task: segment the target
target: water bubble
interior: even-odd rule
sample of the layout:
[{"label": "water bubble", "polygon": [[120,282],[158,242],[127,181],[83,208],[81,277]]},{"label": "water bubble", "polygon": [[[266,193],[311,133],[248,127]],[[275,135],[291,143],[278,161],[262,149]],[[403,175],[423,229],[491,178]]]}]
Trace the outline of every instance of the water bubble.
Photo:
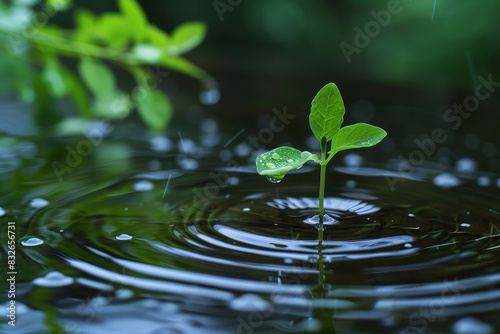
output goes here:
[{"label": "water bubble", "polygon": [[154,187],[153,183],[152,183],[149,181],[144,180],[138,182],[133,185],[133,189],[136,191],[143,191],[143,192],[147,191],[151,191]]},{"label": "water bubble", "polygon": [[477,168],[477,163],[473,160],[469,158],[460,158],[456,163],[455,169],[460,172],[474,172]]},{"label": "water bubble", "polygon": [[229,305],[232,309],[245,312],[261,311],[269,309],[270,307],[269,303],[257,295],[253,294],[247,293],[229,302]]},{"label": "water bubble", "polygon": [[272,169],[276,168],[274,164],[272,163],[266,163],[266,168],[271,169]]},{"label": "water bubble", "polygon": [[484,334],[490,334],[495,333],[492,326],[477,319],[472,317],[466,317],[461,319],[454,323],[453,328],[453,334],[475,334],[479,333]]},{"label": "water bubble", "polygon": [[0,207],[0,216],[3,216],[6,212],[3,208]]},{"label": "water bubble", "polygon": [[433,183],[437,186],[439,186],[445,188],[450,188],[458,186],[461,182],[460,181],[457,177],[452,174],[448,173],[444,173],[440,174],[434,178]]},{"label": "water bubble", "polygon": [[41,198],[36,198],[32,200],[29,205],[33,208],[41,208],[46,206],[50,203],[46,200]]},{"label": "water bubble", "polygon": [[157,136],[150,139],[150,148],[156,152],[166,152],[172,149],[173,145],[172,141],[169,139],[165,137],[161,136]]},{"label": "water bubble", "polygon": [[45,241],[39,238],[33,237],[26,240],[20,242],[23,246],[30,247],[38,246],[39,245],[44,244]]},{"label": "water bubble", "polygon": [[59,287],[66,286],[74,283],[74,279],[56,271],[54,271],[49,273],[43,277],[36,278],[33,282],[36,285],[43,287]]},{"label": "water bubble", "polygon": [[119,235],[114,237],[115,241],[116,240],[124,241],[133,239],[134,238],[130,235],[126,234],[121,234]]},{"label": "water bubble", "polygon": [[345,155],[343,159],[344,164],[349,167],[360,167],[363,163],[363,158],[358,154],[354,153],[350,153],[346,155]]},{"label": "water bubble", "polygon": [[491,179],[489,177],[485,176],[480,176],[482,177],[478,177],[477,182],[478,185],[484,187],[490,186],[491,182]]},{"label": "water bubble", "polygon": [[276,153],[273,153],[271,157],[276,160],[278,160],[280,157],[280,155]]}]

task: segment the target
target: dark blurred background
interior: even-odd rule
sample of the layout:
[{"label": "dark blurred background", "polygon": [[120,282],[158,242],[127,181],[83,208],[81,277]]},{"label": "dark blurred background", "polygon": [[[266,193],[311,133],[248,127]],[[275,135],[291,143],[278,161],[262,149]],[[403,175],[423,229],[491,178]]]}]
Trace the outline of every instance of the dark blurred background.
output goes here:
[{"label": "dark blurred background", "polygon": [[[350,1],[222,0],[218,1],[196,0],[184,1],[167,0],[163,1],[140,1],[150,22],[168,32],[180,23],[188,21],[204,21],[208,27],[206,41],[185,56],[212,75],[219,83],[221,98],[217,104],[193,108],[198,104],[199,82],[175,72],[161,85],[169,90],[175,107],[175,115],[169,129],[195,124],[203,115],[217,119],[229,136],[244,128],[246,134],[257,133],[272,115],[272,108],[282,109],[286,105],[289,112],[298,115],[267,149],[291,141],[299,147],[310,134],[307,122],[310,103],[316,92],[327,82],[335,82],[340,88],[346,107],[345,125],[357,122],[368,122],[386,129],[389,136],[380,146],[381,153],[394,158],[400,154],[407,159],[410,152],[416,148],[415,139],[429,137],[435,127],[443,128],[449,138],[428,157],[428,161],[438,161],[443,155],[454,161],[462,157],[469,157],[477,161],[482,169],[500,171],[497,123],[500,94],[499,87],[455,130],[443,118],[445,111],[474,93],[480,76],[500,83],[499,46],[498,42],[500,3],[494,0],[459,2],[450,0],[400,1]],[[69,27],[73,26],[72,11],[82,7],[96,13],[118,10],[114,1],[77,0],[70,11],[56,15],[52,22]],[[397,9],[386,26],[373,24],[376,15],[392,6]],[[366,46],[356,47],[357,28],[364,32],[367,26],[372,31]],[[347,58],[341,47],[342,42],[358,49]]]}]

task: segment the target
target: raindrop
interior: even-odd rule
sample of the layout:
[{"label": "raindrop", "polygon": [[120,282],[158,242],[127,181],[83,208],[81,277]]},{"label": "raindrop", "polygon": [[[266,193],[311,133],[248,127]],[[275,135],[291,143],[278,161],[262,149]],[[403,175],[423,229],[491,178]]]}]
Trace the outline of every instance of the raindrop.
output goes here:
[{"label": "raindrop", "polygon": [[121,234],[119,235],[114,237],[115,241],[116,240],[124,241],[133,239],[133,237],[127,234]]},{"label": "raindrop", "polygon": [[41,198],[36,198],[32,200],[29,205],[33,208],[41,208],[46,206],[50,203],[46,200]]},{"label": "raindrop", "polygon": [[39,245],[44,244],[44,240],[43,240],[39,238],[33,237],[26,240],[20,242],[23,246],[30,247],[38,246]]},{"label": "raindrop", "polygon": [[444,173],[440,174],[434,178],[433,183],[437,186],[439,186],[445,188],[450,188],[458,186],[461,182],[460,181],[457,177],[452,174],[448,173]]},{"label": "raindrop", "polygon": [[59,272],[55,271],[49,273],[43,277],[36,278],[33,282],[36,285],[44,287],[60,287],[69,285],[73,283],[73,278],[67,276]]},{"label": "raindrop", "polygon": [[154,187],[153,183],[149,182],[150,181],[142,180],[144,181],[140,181],[134,184],[133,189],[136,191],[151,191]]},{"label": "raindrop", "polygon": [[275,160],[278,160],[280,157],[280,155],[276,153],[273,153],[271,157]]}]

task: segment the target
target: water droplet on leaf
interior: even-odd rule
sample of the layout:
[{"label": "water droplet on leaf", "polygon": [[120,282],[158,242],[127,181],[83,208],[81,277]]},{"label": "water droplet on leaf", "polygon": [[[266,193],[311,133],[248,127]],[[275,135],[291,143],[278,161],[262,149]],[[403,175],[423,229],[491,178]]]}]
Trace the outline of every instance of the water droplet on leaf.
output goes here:
[{"label": "water droplet on leaf", "polygon": [[271,169],[272,169],[276,168],[274,164],[272,163],[267,163],[266,166],[266,168]]},{"label": "water droplet on leaf", "polygon": [[273,153],[272,156],[273,159],[278,160],[280,157],[280,155],[276,153]]}]

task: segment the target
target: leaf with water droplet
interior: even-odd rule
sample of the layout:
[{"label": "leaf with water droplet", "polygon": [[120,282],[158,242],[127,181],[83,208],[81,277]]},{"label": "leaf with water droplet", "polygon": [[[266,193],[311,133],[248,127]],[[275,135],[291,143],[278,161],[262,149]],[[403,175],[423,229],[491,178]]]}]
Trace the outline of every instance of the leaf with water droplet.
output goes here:
[{"label": "leaf with water droplet", "polygon": [[[277,183],[282,180],[287,172],[301,167],[308,161],[313,161],[318,162],[318,156],[306,151],[303,152],[294,148],[288,147],[280,147],[263,154],[256,158],[256,167],[259,174],[267,177],[270,182]],[[269,160],[273,162],[265,162]]]},{"label": "leaf with water droplet", "polygon": [[387,134],[383,129],[364,123],[359,123],[344,127],[332,138],[332,150],[329,154],[334,154],[340,151],[348,149],[368,147],[378,144]]}]

